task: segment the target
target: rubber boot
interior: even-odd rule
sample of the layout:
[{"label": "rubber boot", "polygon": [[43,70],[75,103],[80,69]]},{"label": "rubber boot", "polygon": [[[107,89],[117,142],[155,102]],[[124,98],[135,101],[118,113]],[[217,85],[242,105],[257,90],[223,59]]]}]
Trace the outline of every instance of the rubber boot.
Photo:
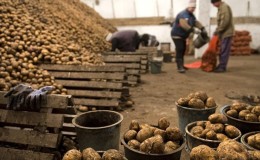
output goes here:
[{"label": "rubber boot", "polygon": [[183,59],[176,59],[177,67],[179,73],[185,73],[186,70],[184,69],[183,64]]}]

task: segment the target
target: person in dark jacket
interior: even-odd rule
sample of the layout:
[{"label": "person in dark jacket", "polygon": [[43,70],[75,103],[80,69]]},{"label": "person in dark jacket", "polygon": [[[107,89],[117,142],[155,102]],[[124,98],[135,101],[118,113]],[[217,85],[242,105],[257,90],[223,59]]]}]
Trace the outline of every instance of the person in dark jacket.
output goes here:
[{"label": "person in dark jacket", "polygon": [[110,33],[106,36],[106,40],[112,43],[112,47],[111,51],[116,51],[116,49],[123,52],[133,52],[140,48],[139,47],[140,45],[148,47],[149,46],[158,46],[159,44],[159,42],[157,41],[155,36],[149,34],[145,34],[139,35],[139,33],[135,30],[120,30],[122,31],[118,31],[112,34]]},{"label": "person in dark jacket", "polygon": [[212,5],[218,8],[217,19],[217,27],[214,34],[218,36],[220,40],[221,44],[220,47],[219,62],[218,66],[214,69],[214,72],[218,73],[227,71],[226,70],[226,69],[228,62],[230,52],[231,48],[232,38],[234,34],[234,27],[232,11],[229,5],[227,4],[221,0],[211,0]]},{"label": "person in dark jacket", "polygon": [[175,19],[175,20],[172,26],[171,35],[173,41],[175,45],[176,51],[176,58],[177,68],[179,73],[185,73],[186,69],[184,66],[184,56],[186,49],[186,40],[192,32],[196,32],[195,31],[194,27],[199,28],[203,34],[207,34],[206,30],[205,29],[201,23],[197,20],[193,13],[195,11],[196,7],[196,0],[190,0],[190,1],[187,8],[179,13]]}]

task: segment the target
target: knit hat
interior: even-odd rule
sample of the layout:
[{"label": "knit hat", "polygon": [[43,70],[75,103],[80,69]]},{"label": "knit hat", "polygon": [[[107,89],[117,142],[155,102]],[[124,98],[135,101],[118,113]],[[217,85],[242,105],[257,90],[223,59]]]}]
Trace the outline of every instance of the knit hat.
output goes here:
[{"label": "knit hat", "polygon": [[211,0],[211,3],[215,3],[220,1],[222,0]]},{"label": "knit hat", "polygon": [[196,7],[196,0],[190,0],[188,4],[188,7]]}]

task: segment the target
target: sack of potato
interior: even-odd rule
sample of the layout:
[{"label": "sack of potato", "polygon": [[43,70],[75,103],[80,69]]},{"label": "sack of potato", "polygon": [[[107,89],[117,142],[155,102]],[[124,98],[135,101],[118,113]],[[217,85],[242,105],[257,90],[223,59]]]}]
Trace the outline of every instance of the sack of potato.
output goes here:
[{"label": "sack of potato", "polygon": [[129,130],[125,133],[123,138],[124,138],[125,143],[131,148],[145,153],[160,154],[170,153],[179,148],[180,148],[183,143],[183,136],[179,128],[170,126],[170,123],[166,117],[165,117],[158,119],[158,123],[157,126],[155,126],[147,124],[141,124],[136,120],[132,120],[129,126]]},{"label": "sack of potato", "polygon": [[67,151],[63,157],[63,159],[61,160],[127,160],[122,153],[121,154],[118,150],[112,149],[110,149],[104,152],[102,153],[104,154],[100,154],[92,148],[87,148],[83,150],[82,153],[78,150],[74,149]]},{"label": "sack of potato", "polygon": [[193,148],[190,153],[190,160],[259,160],[260,158],[260,152],[258,151],[249,151],[240,143],[234,140],[227,140],[220,143],[216,150],[213,149],[206,145],[200,145],[196,147]]},{"label": "sack of potato", "polygon": [[208,97],[207,93],[203,91],[196,91],[198,92],[194,92],[190,93],[187,97],[182,97],[177,100],[177,105],[179,105],[185,107],[193,108],[198,109],[212,108],[217,107],[216,103],[213,97]]}]

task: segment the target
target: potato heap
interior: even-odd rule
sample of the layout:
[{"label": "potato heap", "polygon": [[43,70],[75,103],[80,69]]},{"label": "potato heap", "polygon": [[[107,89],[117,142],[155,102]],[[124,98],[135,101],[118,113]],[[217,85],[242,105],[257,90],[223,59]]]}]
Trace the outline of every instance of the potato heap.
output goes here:
[{"label": "potato heap", "polygon": [[139,122],[135,120],[132,120],[130,124],[129,129],[124,135],[124,139],[126,143],[130,148],[141,151],[147,153],[157,154],[161,154],[170,153],[179,148],[182,143],[183,139],[183,136],[179,128],[175,127],[170,127],[170,122],[166,119],[168,118],[164,117],[158,120],[158,126],[154,126],[147,124],[139,124]]},{"label": "potato heap", "polygon": [[[103,61],[101,56],[99,53],[109,48],[110,44],[104,40],[104,34],[110,31],[115,31],[116,29],[106,21],[92,9],[82,3],[78,0],[41,0],[37,1],[21,0],[0,0],[0,57],[0,90],[8,90],[13,86],[20,82],[26,82],[32,84],[38,84],[34,86],[38,88],[44,85],[54,84],[54,78],[48,75],[46,71],[39,68],[36,65],[43,62],[57,64],[71,64],[94,65],[102,65]],[[66,93],[59,84],[55,93]]]},{"label": "potato heap", "polygon": [[215,101],[213,97],[208,97],[208,95],[203,91],[199,91],[191,93],[186,97],[178,99],[177,104],[181,106],[193,108],[199,109],[212,108],[217,106]]},{"label": "potato heap", "polygon": [[92,148],[87,148],[83,150],[82,153],[79,151],[75,149],[70,150],[65,153],[62,160],[125,160],[125,158],[119,151],[114,149],[110,149],[104,152],[103,155],[101,155],[96,151]]},{"label": "potato heap", "polygon": [[228,140],[221,142],[217,148],[217,150],[215,150],[205,145],[200,145],[196,147],[193,148],[190,153],[190,160],[235,160],[257,160],[260,158],[259,155],[259,151],[258,153],[256,152],[247,151],[245,147],[240,143],[234,140]]},{"label": "potato heap", "polygon": [[196,122],[196,126],[192,127],[189,132],[193,135],[197,137],[210,140],[223,141],[228,139],[232,139],[236,138],[241,135],[241,132],[235,127],[231,125],[225,125],[227,121],[227,118],[223,114],[215,113],[208,117],[208,121],[198,121]]},{"label": "potato heap", "polygon": [[248,145],[258,150],[260,150],[260,133],[255,133],[257,134],[249,135],[251,136],[247,137],[247,141]]},{"label": "potato heap", "polygon": [[260,106],[251,106],[247,104],[240,102],[235,102],[231,104],[230,109],[225,113],[228,115],[234,118],[235,118],[246,121],[253,122],[260,122]]}]

